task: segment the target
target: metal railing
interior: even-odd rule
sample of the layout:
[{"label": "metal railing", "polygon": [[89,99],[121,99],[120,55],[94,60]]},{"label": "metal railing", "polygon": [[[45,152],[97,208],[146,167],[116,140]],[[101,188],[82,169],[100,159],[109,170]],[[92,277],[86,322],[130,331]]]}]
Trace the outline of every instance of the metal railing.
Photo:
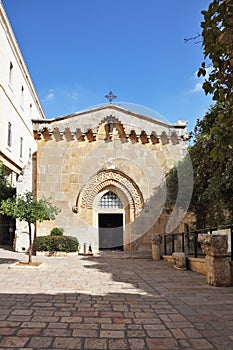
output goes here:
[{"label": "metal railing", "polygon": [[[190,256],[194,256],[195,258],[204,256],[201,249],[200,245],[198,241],[198,234],[203,233],[216,234],[214,233],[224,234],[228,234],[228,254],[231,258],[231,261],[233,261],[233,224],[229,225],[214,227],[199,230],[168,234],[164,234],[164,255],[172,255],[173,252],[183,252]],[[224,233],[218,232],[224,230]]]}]

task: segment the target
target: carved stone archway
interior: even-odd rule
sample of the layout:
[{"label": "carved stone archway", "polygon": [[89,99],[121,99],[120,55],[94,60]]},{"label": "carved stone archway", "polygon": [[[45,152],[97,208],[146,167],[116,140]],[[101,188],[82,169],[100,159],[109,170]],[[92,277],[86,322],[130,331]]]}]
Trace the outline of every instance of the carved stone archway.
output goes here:
[{"label": "carved stone archway", "polygon": [[96,196],[105,188],[112,186],[114,186],[120,190],[126,196],[131,213],[133,212],[135,217],[139,215],[143,208],[144,202],[142,194],[139,188],[135,182],[125,174],[117,170],[113,169],[109,169],[105,170],[102,170],[95,174],[81,190],[77,198],[76,204],[73,210],[75,212],[85,208],[89,209],[93,208],[93,204]]}]

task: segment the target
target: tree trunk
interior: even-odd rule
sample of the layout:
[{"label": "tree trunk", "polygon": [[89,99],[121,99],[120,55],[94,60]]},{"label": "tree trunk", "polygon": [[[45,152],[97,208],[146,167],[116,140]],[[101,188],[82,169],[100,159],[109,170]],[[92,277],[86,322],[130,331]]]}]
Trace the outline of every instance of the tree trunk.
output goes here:
[{"label": "tree trunk", "polygon": [[29,254],[28,263],[30,264],[32,261],[32,240],[31,229],[31,225],[28,221],[29,233]]}]

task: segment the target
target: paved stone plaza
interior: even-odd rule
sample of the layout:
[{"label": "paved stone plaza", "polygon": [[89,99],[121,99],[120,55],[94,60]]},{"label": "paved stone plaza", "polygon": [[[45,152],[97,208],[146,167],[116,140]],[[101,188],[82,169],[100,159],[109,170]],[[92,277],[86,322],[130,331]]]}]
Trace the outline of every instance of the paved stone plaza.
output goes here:
[{"label": "paved stone plaza", "polygon": [[43,262],[42,268],[9,268],[15,260],[28,260],[26,255],[5,250],[0,250],[0,349],[110,349],[158,350],[163,349],[206,349],[233,350],[233,287],[223,288],[212,287],[206,284],[205,276],[189,271],[177,271],[165,261],[154,261],[148,258],[133,258],[123,253],[112,252],[95,257],[33,257],[33,260]]}]

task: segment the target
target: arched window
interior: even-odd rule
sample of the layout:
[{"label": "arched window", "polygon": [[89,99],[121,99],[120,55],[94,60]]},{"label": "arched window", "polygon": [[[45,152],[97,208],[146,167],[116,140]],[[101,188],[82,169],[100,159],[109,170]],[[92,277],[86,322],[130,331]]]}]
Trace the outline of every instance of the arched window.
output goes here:
[{"label": "arched window", "polygon": [[120,200],[115,193],[114,193],[110,191],[106,193],[101,197],[101,198],[98,205],[98,208],[103,209],[115,209],[113,208],[121,209],[123,208]]}]

